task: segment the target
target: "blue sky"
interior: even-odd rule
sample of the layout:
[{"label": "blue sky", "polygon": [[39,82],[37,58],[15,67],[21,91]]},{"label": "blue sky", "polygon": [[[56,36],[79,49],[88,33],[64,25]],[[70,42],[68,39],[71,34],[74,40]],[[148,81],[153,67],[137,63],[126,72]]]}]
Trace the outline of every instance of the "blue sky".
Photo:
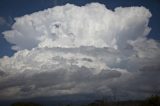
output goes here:
[{"label": "blue sky", "polygon": [[7,24],[8,22],[7,26],[6,24],[2,25],[0,25],[0,57],[3,57],[4,55],[11,56],[15,53],[11,49],[11,44],[8,43],[3,37],[2,32],[8,29],[10,29],[10,27],[8,24],[10,24],[10,25],[14,23],[14,18],[22,16],[26,14],[30,14],[34,12],[50,8],[56,5],[62,5],[68,3],[79,5],[84,5],[87,3],[93,2],[97,2],[105,4],[109,9],[113,9],[116,7],[123,6],[121,7],[134,6],[144,6],[150,10],[152,14],[152,17],[150,21],[149,25],[152,29],[148,37],[151,38],[158,40],[160,40],[160,29],[159,31],[160,25],[160,12],[159,14],[160,8],[160,1],[158,0],[0,0],[0,17],[3,17],[5,20]]}]

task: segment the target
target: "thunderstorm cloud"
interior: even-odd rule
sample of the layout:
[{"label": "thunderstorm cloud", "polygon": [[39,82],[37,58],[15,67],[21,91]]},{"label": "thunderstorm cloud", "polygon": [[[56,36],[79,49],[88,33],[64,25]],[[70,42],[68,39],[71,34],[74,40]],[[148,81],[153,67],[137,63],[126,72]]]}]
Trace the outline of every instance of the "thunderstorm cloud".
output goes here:
[{"label": "thunderstorm cloud", "polygon": [[3,32],[5,38],[9,43],[13,44],[12,49],[18,51],[11,57],[5,56],[0,59],[0,99],[9,98],[29,98],[34,97],[68,95],[89,94],[110,96],[111,95],[115,95],[120,98],[124,97],[144,97],[158,92],[160,88],[160,43],[147,37],[151,29],[148,25],[150,19],[152,15],[149,10],[142,6],[140,7],[118,7],[113,10],[107,9],[104,4],[92,3],[81,7],[70,4],[67,4],[63,6],[58,6],[20,17],[15,18],[15,22],[10,30]]}]

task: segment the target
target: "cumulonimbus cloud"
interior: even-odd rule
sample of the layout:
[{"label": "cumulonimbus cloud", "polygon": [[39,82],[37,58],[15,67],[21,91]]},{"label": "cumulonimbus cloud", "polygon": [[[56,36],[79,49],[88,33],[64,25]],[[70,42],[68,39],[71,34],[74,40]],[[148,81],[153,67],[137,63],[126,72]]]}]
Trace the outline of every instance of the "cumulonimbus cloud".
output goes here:
[{"label": "cumulonimbus cloud", "polygon": [[[134,96],[140,91],[145,91],[141,93],[143,97],[154,92],[152,81],[155,81],[156,90],[160,88],[159,83],[158,76],[153,77],[152,75],[159,74],[159,66],[160,60],[157,59],[160,57],[160,43],[152,39],[148,39],[147,36],[151,29],[148,25],[151,14],[149,10],[144,7],[119,7],[114,9],[113,11],[106,8],[103,4],[96,3],[92,3],[81,7],[69,4],[62,6],[58,6],[31,14],[16,18],[11,30],[3,32],[5,39],[10,43],[15,45],[11,48],[18,51],[11,57],[6,56],[0,59],[0,95],[4,98],[11,98],[16,96],[18,98],[44,96],[49,96],[83,94],[98,94],[113,95],[116,88],[118,97],[123,98],[119,95],[127,95]],[[154,67],[154,71],[149,68],[146,73],[146,67]],[[152,79],[150,83],[146,83],[150,78]],[[141,86],[134,87],[136,83]],[[150,73],[155,73],[151,75]]]}]

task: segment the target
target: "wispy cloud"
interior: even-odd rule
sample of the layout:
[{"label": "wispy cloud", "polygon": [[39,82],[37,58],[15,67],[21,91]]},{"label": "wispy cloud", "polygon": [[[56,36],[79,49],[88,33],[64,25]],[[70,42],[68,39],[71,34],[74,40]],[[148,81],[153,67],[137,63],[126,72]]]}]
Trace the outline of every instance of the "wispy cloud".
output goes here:
[{"label": "wispy cloud", "polygon": [[6,22],[5,18],[4,18],[0,16],[0,25],[2,25],[6,24]]}]

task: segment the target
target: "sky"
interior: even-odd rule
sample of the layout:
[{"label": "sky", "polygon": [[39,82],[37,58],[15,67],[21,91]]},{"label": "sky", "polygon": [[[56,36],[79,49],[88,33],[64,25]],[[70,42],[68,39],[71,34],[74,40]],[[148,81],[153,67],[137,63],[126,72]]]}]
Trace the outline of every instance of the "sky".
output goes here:
[{"label": "sky", "polygon": [[88,98],[88,95],[93,95],[91,99],[105,97],[112,97],[116,96],[119,100],[134,99],[141,99],[154,94],[159,94],[160,88],[160,42],[159,44],[160,35],[160,16],[159,12],[160,8],[160,2],[157,0],[100,0],[49,0],[1,0],[0,3],[0,84],[0,100],[17,99],[25,99],[43,97],[62,97],[71,96],[72,99],[76,97],[80,99],[84,98]]}]

